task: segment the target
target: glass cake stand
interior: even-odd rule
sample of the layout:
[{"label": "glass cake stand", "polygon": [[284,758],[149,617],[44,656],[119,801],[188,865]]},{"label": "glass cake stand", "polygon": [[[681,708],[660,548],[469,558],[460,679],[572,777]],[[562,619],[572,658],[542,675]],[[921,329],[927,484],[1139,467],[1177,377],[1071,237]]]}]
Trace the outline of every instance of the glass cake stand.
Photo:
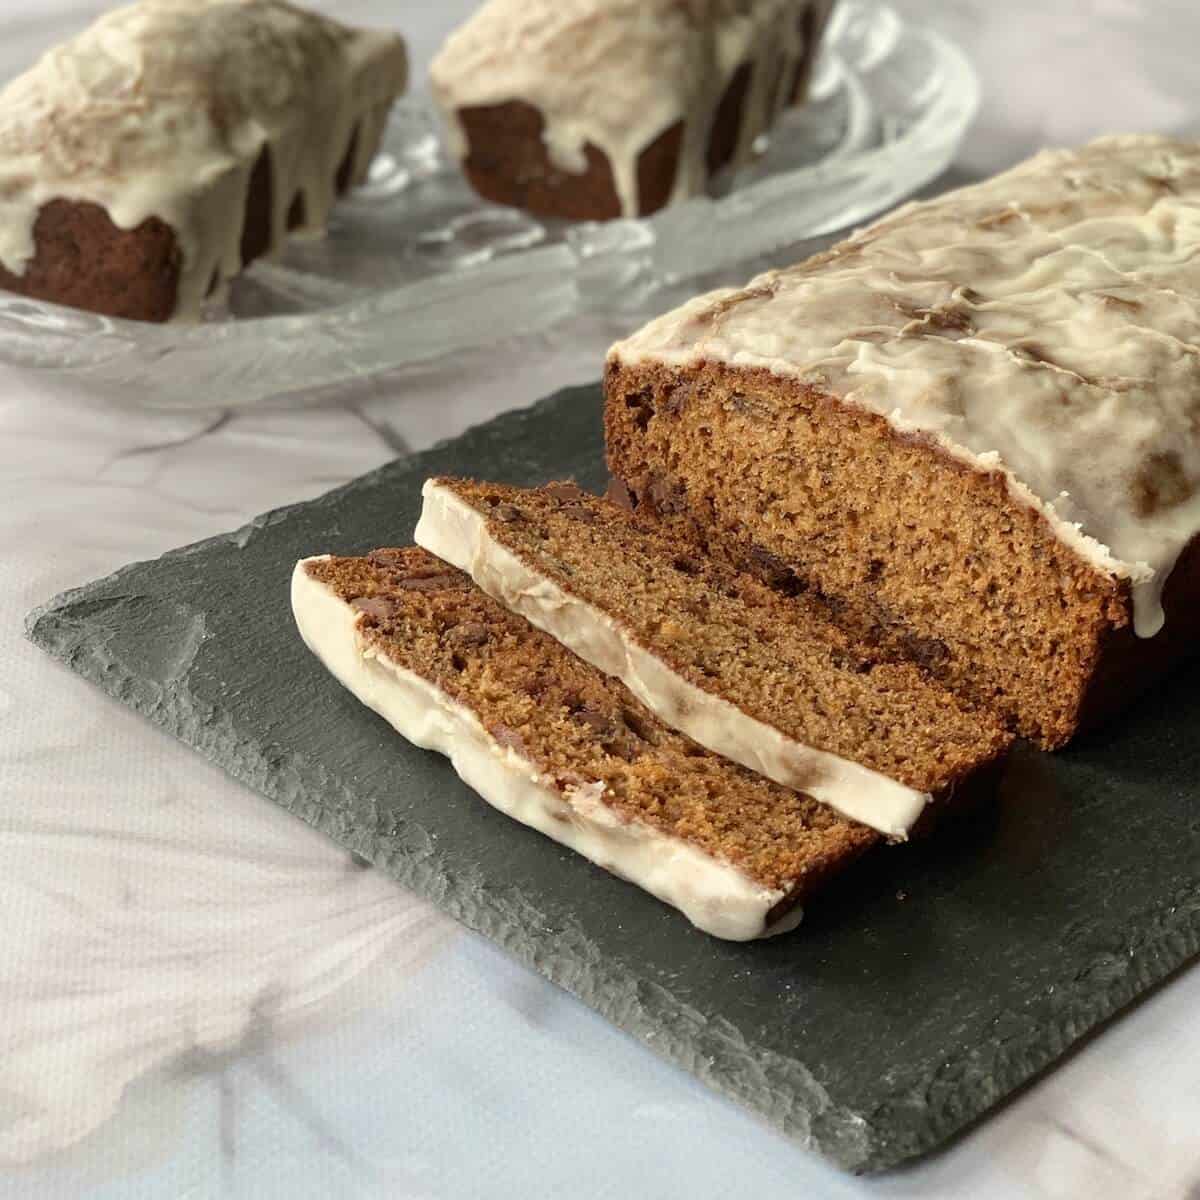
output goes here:
[{"label": "glass cake stand", "polygon": [[[916,191],[948,167],[979,102],[976,72],[956,45],[874,0],[842,0],[814,76],[811,101],[779,122],[752,164],[719,181],[712,196],[698,197],[645,219],[575,224],[542,220],[478,200],[446,154],[430,99],[418,92],[398,103],[368,182],[337,208],[327,237],[292,241],[279,259],[255,264],[199,324],[158,326],[102,317],[0,292],[0,361],[38,374],[45,384],[81,387],[116,401],[160,408],[240,408],[268,404],[309,403],[338,384],[509,337],[539,331],[574,313],[623,309],[661,289],[768,253],[779,247],[861,222]],[[10,75],[24,64],[5,62]]]}]

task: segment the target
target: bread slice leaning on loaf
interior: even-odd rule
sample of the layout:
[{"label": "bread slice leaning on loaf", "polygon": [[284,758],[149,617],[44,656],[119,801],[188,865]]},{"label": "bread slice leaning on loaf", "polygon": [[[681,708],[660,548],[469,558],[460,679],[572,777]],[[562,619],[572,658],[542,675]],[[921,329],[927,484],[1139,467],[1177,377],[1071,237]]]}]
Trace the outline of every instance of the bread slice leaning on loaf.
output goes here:
[{"label": "bread slice leaning on loaf", "polygon": [[893,839],[904,839],[934,801],[940,804],[978,784],[1004,757],[1011,739],[991,713],[975,712],[908,663],[871,665],[820,608],[797,606],[754,578],[698,556],[657,526],[566,483],[531,489],[445,478],[427,480],[416,539],[423,547],[468,572],[484,591],[626,686],[661,719],[705,747],[784,785],[798,789]]},{"label": "bread slice leaning on loaf", "polygon": [[896,212],[810,260],[689,301],[611,348],[605,372],[608,465],[639,509],[700,550],[754,573],[779,592],[822,603],[874,661],[914,660],[932,677],[1004,714],[1016,730],[1046,747],[1062,746],[1083,724],[1114,709],[1200,643],[1200,185],[1200,146],[1159,137],[1126,135],[1039,156],[991,180]]}]

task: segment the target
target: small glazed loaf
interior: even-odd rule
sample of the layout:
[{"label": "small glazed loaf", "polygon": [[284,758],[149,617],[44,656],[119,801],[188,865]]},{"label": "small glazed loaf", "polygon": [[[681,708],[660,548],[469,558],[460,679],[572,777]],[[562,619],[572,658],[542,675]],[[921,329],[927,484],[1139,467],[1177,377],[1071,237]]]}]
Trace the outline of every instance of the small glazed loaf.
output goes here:
[{"label": "small glazed loaf", "polygon": [[290,230],[321,231],[337,196],[363,179],[380,141],[390,107],[407,82],[405,44],[394,34],[358,31],[280,0],[143,0],[107,14],[70,42],[53,49],[0,93],[0,286],[26,295],[114,316],[151,321],[197,318],[202,303],[253,259],[277,251]]},{"label": "small glazed loaf", "polygon": [[598,219],[644,215],[703,191],[715,170],[747,160],[756,141],[783,109],[804,99],[815,53],[833,0],[489,0],[449,39],[431,66],[432,86],[469,182],[484,198],[551,217]]}]

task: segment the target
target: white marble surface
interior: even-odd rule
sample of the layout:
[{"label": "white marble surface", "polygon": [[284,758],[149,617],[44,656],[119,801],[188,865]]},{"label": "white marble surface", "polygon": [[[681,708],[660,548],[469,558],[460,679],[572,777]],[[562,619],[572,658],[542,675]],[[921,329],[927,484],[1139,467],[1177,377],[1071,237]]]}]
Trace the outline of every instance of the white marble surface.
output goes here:
[{"label": "white marble surface", "polygon": [[[235,526],[265,509],[318,493],[385,461],[566,384],[596,377],[603,348],[632,318],[579,320],[550,334],[361,387],[349,407],[249,416],[147,414],[42,394],[27,378],[0,372],[0,910],[8,926],[0,943],[0,1197],[310,1197],[675,1196],[1200,1197],[1200,971],[1185,972],[950,1149],[922,1165],[870,1182],[843,1177],[648,1053],[567,997],[205,764],[35,651],[20,636],[24,612],[56,592],[143,557]],[[973,50],[989,88],[982,116],[960,159],[962,178],[993,169],[1040,145],[1119,128],[1200,131],[1194,66],[1200,11],[1193,0],[899,1]],[[346,0],[336,7],[350,19],[386,10],[410,33],[420,62],[467,6],[465,0],[396,4]],[[0,39],[30,26],[30,1],[0,3]],[[62,4],[66,23],[96,5]]]}]

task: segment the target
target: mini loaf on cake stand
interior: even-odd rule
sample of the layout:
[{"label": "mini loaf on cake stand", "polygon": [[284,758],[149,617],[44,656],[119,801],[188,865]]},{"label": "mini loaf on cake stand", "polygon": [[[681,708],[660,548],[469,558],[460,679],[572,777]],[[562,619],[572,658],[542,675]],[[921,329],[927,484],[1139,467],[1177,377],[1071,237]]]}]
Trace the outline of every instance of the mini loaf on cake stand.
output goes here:
[{"label": "mini loaf on cake stand", "polygon": [[780,591],[823,602],[874,659],[911,659],[956,690],[1002,711],[1017,730],[1047,747],[1061,746],[1087,721],[1113,709],[1200,641],[1200,146],[1155,136],[1105,138],[1076,151],[1049,152],[989,181],[900,210],[809,261],[691,301],[611,348],[605,375],[608,464],[638,507],[699,549],[754,573]]},{"label": "mini loaf on cake stand", "polygon": [[551,217],[597,219],[642,216],[704,190],[713,172],[747,161],[756,140],[787,106],[803,102],[820,37],[832,9],[832,0],[489,0],[447,42],[431,66],[431,84],[469,183],[486,199]]},{"label": "mini loaf on cake stand", "polygon": [[412,742],[447,755],[461,778],[493,806],[679,908],[692,923],[715,936],[742,941],[785,931],[800,921],[802,901],[880,840],[876,833],[800,793],[781,787],[700,748],[656,719],[621,683],[605,676],[476,588],[468,577],[416,547],[376,551],[363,558],[314,557],[295,565],[291,607],[306,644],[342,684]]},{"label": "mini loaf on cake stand", "polygon": [[52,50],[0,93],[0,288],[113,316],[150,321],[196,318],[206,297],[217,293],[253,259],[279,250],[290,230],[322,231],[336,197],[363,180],[379,145],[391,106],[407,81],[403,40],[393,34],[358,31],[280,0],[143,0],[109,13],[71,41]]}]

